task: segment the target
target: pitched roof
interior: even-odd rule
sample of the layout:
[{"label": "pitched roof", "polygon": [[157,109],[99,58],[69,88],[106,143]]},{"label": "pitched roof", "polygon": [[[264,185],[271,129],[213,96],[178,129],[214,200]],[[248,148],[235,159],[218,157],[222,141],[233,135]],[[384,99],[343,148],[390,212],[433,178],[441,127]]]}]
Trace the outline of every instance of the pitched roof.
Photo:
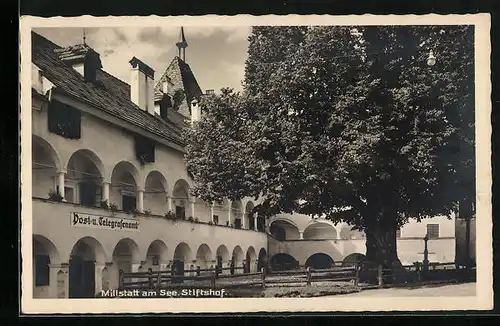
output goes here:
[{"label": "pitched roof", "polygon": [[190,67],[187,63],[177,56],[176,55],[155,86],[154,91],[155,101],[160,100],[163,96],[163,83],[169,80],[172,82],[174,91],[182,90],[185,95],[183,100],[176,110],[186,117],[190,117],[190,103],[195,98],[199,100],[203,93]]},{"label": "pitched roof", "polygon": [[62,60],[60,56],[67,58],[81,54],[83,47],[63,48],[32,31],[32,62],[43,71],[45,77],[49,80],[59,89],[97,108],[167,140],[171,141],[180,145],[184,145],[181,136],[181,129],[184,125],[183,120],[177,118],[176,113],[170,113],[166,120],[162,119],[158,114],[154,116],[142,110],[130,100],[130,85],[98,68],[96,76],[97,83],[86,83],[83,76]]}]

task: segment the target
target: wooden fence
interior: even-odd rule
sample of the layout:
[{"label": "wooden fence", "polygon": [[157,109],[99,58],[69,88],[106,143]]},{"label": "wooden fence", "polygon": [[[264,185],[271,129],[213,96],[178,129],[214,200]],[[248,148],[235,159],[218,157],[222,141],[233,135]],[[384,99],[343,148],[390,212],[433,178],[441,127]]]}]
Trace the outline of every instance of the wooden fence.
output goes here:
[{"label": "wooden fence", "polygon": [[427,269],[420,263],[403,266],[404,270],[383,269],[381,265],[369,267],[357,263],[350,266],[342,266],[325,269],[301,268],[293,270],[275,271],[268,272],[263,267],[260,272],[225,274],[221,272],[229,270],[234,271],[243,270],[243,267],[211,269],[201,269],[185,270],[183,275],[172,275],[172,271],[159,271],[153,272],[151,268],[146,272],[124,273],[120,269],[119,280],[119,289],[153,289],[183,287],[212,288],[253,287],[257,286],[263,289],[267,287],[293,284],[309,286],[315,282],[350,282],[355,286],[360,286],[361,282],[371,279],[371,283],[377,283],[377,286],[382,287],[388,283],[401,283],[399,272],[404,271],[404,283],[428,280],[461,278],[465,270],[456,268],[455,263],[430,263]]}]

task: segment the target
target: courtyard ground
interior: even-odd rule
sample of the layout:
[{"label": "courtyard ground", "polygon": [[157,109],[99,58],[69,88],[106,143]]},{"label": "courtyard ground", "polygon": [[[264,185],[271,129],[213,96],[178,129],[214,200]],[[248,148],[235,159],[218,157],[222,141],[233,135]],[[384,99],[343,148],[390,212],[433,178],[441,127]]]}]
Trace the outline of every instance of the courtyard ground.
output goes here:
[{"label": "courtyard ground", "polygon": [[476,283],[461,283],[463,284],[439,285],[429,285],[413,288],[399,288],[377,289],[365,290],[360,292],[345,294],[341,294],[342,297],[403,297],[420,296],[424,297],[435,296],[476,296]]}]

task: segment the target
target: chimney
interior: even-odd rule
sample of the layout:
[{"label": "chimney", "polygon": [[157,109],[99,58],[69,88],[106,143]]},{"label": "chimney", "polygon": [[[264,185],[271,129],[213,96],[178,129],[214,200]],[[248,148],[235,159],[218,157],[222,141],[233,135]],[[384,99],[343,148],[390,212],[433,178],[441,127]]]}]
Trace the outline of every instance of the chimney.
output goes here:
[{"label": "chimney", "polygon": [[130,91],[131,101],[143,110],[153,115],[155,114],[154,99],[154,70],[143,62],[134,56],[129,62],[132,67],[131,72]]},{"label": "chimney", "polygon": [[201,118],[201,108],[196,98],[194,98],[191,102],[191,122],[199,121]]}]

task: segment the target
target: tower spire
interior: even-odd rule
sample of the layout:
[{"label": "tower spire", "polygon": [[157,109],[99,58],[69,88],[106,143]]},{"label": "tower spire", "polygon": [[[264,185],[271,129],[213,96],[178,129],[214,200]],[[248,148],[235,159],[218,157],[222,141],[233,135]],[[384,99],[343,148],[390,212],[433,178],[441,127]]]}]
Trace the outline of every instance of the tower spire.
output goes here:
[{"label": "tower spire", "polygon": [[83,30],[83,44],[86,45],[86,31],[84,27]]},{"label": "tower spire", "polygon": [[183,27],[181,27],[180,33],[179,40],[176,44],[176,45],[178,49],[178,54],[180,58],[184,61],[185,61],[185,50],[188,46],[188,44],[185,38]]}]

